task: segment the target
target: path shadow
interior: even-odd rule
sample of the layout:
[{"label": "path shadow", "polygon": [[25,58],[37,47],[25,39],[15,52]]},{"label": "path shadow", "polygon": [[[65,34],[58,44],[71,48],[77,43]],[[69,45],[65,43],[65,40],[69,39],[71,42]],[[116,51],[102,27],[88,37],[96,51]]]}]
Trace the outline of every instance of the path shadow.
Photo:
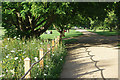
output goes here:
[{"label": "path shadow", "polygon": [[67,39],[64,39],[64,43],[65,41],[66,45],[77,44],[89,44],[90,46],[99,45],[107,44],[117,46],[118,45],[118,41],[120,41],[120,40],[119,36],[109,36],[105,37],[107,36],[93,35],[92,34],[88,36],[83,35],[83,36],[76,37]]},{"label": "path shadow", "polygon": [[[103,78],[103,80],[105,80],[104,77],[103,71],[104,69],[99,68],[97,64],[100,61],[95,61],[92,57],[96,55],[93,55],[89,54],[90,52],[86,50],[87,51],[85,51],[74,53],[76,54],[68,54],[67,59],[66,57],[66,62],[63,69],[64,70],[62,74],[61,72],[61,78],[76,78],[81,77],[85,75],[94,73],[99,71],[101,74],[101,78]],[[68,52],[72,51],[76,49],[84,48],[93,46],[102,45],[111,45],[113,47],[117,46],[118,44],[118,40],[119,40],[118,36],[103,36],[90,34],[90,35],[85,36],[87,35],[85,35],[77,37],[66,39],[64,39],[65,43],[66,43]],[[84,62],[84,58],[92,59],[91,60],[91,62]],[[87,54],[85,53],[87,52],[88,56],[81,56],[78,54],[85,54],[83,53]],[[107,65],[102,65],[103,67],[110,66],[109,64],[105,64]],[[94,67],[96,67],[96,70],[93,70]],[[111,48],[112,47],[108,46],[105,47]],[[91,68],[92,71],[88,72]],[[73,57],[76,55],[77,55],[77,57]],[[80,73],[77,72],[81,72],[82,73]],[[75,73],[79,73],[78,74],[77,74]],[[69,57],[70,56],[72,57]],[[82,60],[79,60],[80,59]],[[71,67],[68,67],[69,66]]]}]

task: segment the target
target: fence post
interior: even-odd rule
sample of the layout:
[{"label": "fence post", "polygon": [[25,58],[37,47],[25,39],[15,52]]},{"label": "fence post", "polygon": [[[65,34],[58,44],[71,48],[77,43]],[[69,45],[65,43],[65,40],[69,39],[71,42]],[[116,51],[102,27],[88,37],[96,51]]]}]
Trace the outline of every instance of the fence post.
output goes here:
[{"label": "fence post", "polygon": [[[28,57],[24,59],[25,70],[25,74],[30,68],[30,57],[29,59]],[[30,78],[30,72],[24,77],[26,78]]]},{"label": "fence post", "polygon": [[[43,51],[42,47],[39,51],[39,58],[41,59],[43,56]],[[44,65],[44,61],[43,58],[40,62],[40,68],[41,66],[43,70]]]},{"label": "fence post", "polygon": [[54,40],[52,40],[52,55],[54,51],[54,46],[53,48],[54,44]]},{"label": "fence post", "polygon": [[55,38],[55,45],[56,49],[58,45],[58,40],[59,39]]},{"label": "fence post", "polygon": [[[50,49],[50,44],[47,44],[47,51],[51,50]],[[48,57],[50,53],[51,52],[48,52]]]},{"label": "fence post", "polygon": [[57,40],[58,40],[57,44],[59,45],[59,42],[60,38],[61,37],[57,36]]}]

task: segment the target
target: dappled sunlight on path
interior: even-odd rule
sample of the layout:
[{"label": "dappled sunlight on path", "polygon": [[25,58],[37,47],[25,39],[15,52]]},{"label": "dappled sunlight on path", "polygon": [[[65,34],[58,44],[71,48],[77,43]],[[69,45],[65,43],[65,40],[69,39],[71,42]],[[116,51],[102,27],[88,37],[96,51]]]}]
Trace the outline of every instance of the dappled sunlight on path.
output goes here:
[{"label": "dappled sunlight on path", "polygon": [[66,61],[63,67],[63,70],[61,74],[61,78],[118,78],[118,48],[116,47],[118,43],[117,44],[118,38],[118,36],[107,36],[109,37],[102,36],[89,32],[85,30],[79,30],[77,31],[83,32],[84,35],[77,37],[72,38],[76,40],[76,41],[69,43],[65,44],[67,45],[68,54],[66,58]]}]

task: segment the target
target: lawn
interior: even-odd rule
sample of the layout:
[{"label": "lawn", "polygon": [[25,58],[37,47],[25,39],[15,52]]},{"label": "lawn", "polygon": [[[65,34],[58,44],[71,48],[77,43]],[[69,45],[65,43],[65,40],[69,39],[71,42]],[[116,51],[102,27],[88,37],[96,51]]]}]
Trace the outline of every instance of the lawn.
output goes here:
[{"label": "lawn", "polygon": [[4,31],[5,31],[1,26],[0,28],[0,41],[2,39],[2,35],[4,35]]},{"label": "lawn", "polygon": [[[54,32],[51,34],[42,34],[41,37],[43,39],[53,39],[60,35],[60,33],[58,31],[54,30],[51,31]],[[65,37],[62,38],[65,38],[76,37],[81,35],[83,34],[75,30],[70,30],[69,33],[65,32]],[[50,31],[52,30],[50,30],[48,30]]]},{"label": "lawn", "polygon": [[115,31],[111,32],[108,30],[105,31],[101,30],[96,30],[96,32],[92,30],[88,30],[88,31],[96,33],[100,35],[109,36],[111,36],[120,35],[120,32]]}]

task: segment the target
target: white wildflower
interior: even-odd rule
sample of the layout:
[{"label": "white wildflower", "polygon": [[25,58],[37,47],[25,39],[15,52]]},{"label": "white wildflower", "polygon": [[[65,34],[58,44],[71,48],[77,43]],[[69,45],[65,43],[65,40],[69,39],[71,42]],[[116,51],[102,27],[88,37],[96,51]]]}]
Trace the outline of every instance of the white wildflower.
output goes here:
[{"label": "white wildflower", "polygon": [[39,67],[39,66],[40,65],[36,66]]},{"label": "white wildflower", "polygon": [[38,72],[37,75],[39,75]]},{"label": "white wildflower", "polygon": [[10,39],[11,38],[7,38],[8,42]]},{"label": "white wildflower", "polygon": [[44,74],[45,77],[47,74]]},{"label": "white wildflower", "polygon": [[44,44],[42,42],[39,44]]},{"label": "white wildflower", "polygon": [[19,52],[23,50],[18,50]]},{"label": "white wildflower", "polygon": [[8,72],[8,70],[5,71]]},{"label": "white wildflower", "polygon": [[9,53],[8,56],[10,55]]},{"label": "white wildflower", "polygon": [[8,58],[8,56],[5,57]]},{"label": "white wildflower", "polygon": [[38,59],[38,58],[36,57],[34,58],[37,63]]},{"label": "white wildflower", "polygon": [[16,38],[19,40],[21,38]]},{"label": "white wildflower", "polygon": [[25,42],[21,43],[24,44],[25,44]]},{"label": "white wildflower", "polygon": [[27,52],[25,51],[22,53],[25,54]]},{"label": "white wildflower", "polygon": [[17,57],[13,58],[16,60],[19,58]]},{"label": "white wildflower", "polygon": [[5,74],[1,75],[0,74],[0,78],[6,75],[3,75]]},{"label": "white wildflower", "polygon": [[14,74],[14,69],[13,70],[9,70]]},{"label": "white wildflower", "polygon": [[61,59],[60,59],[61,61],[63,60]]},{"label": "white wildflower", "polygon": [[49,67],[47,64],[46,67]]},{"label": "white wildflower", "polygon": [[15,51],[13,50],[10,52],[15,53]]},{"label": "white wildflower", "polygon": [[36,43],[31,43],[34,44]]},{"label": "white wildflower", "polygon": [[50,48],[47,49],[50,50]]},{"label": "white wildflower", "polygon": [[5,45],[5,49],[7,49],[8,45]]},{"label": "white wildflower", "polygon": [[54,56],[54,54],[51,55]]},{"label": "white wildflower", "polygon": [[14,39],[18,38],[16,37],[15,35]]},{"label": "white wildflower", "polygon": [[20,38],[20,35],[19,36]]}]

